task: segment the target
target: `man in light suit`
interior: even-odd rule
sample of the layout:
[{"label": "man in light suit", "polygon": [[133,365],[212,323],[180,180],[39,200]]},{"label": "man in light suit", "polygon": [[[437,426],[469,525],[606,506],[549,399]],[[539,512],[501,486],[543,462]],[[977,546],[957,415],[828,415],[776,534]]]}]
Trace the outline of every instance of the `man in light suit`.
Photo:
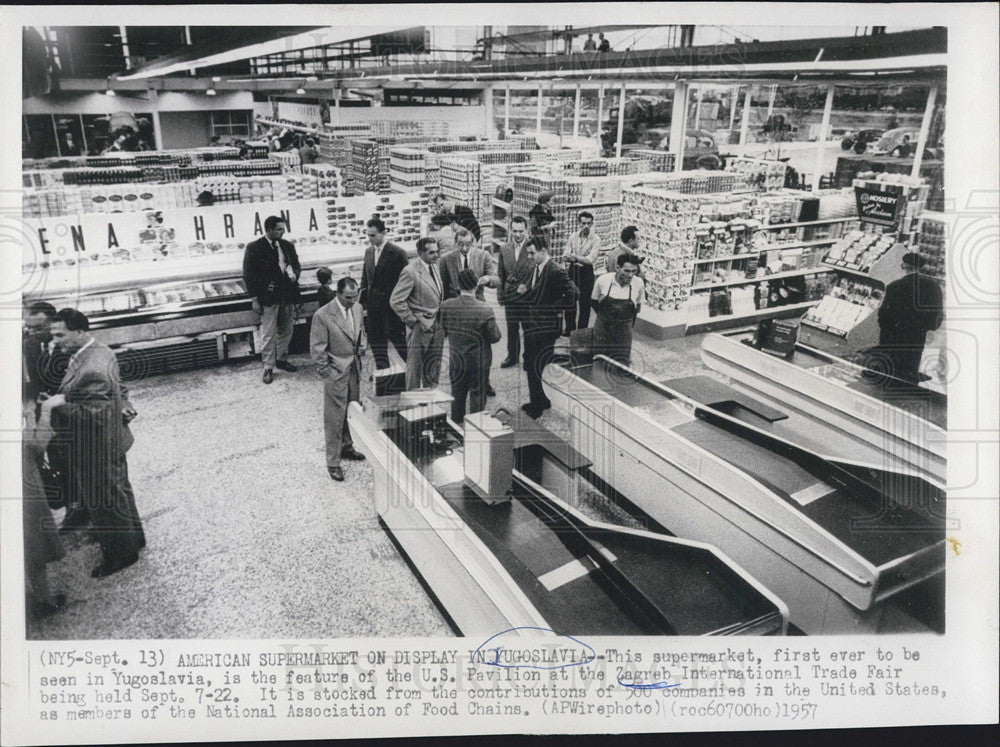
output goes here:
[{"label": "man in light suit", "polygon": [[245,251],[243,266],[244,285],[252,300],[253,310],[260,315],[261,352],[264,371],[263,382],[269,385],[273,380],[273,368],[293,373],[297,367],[287,361],[288,349],[293,332],[293,311],[299,300],[298,280],[301,273],[301,268],[294,245],[282,239],[286,226],[280,216],[268,216],[264,223],[265,236],[248,244]]},{"label": "man in light suit", "polygon": [[527,220],[519,216],[512,219],[510,229],[511,241],[500,248],[498,266],[498,278],[500,285],[498,296],[499,303],[504,307],[506,322],[508,355],[500,367],[505,368],[516,365],[520,357],[520,328],[527,319],[527,308],[518,287],[526,284],[531,275],[534,265],[528,255],[528,247],[532,244],[528,238]]},{"label": "man in light suit", "polygon": [[444,289],[445,299],[456,298],[461,294],[462,290],[459,284],[458,275],[464,268],[473,271],[477,280],[475,295],[478,300],[484,301],[484,291],[485,287],[498,288],[500,284],[496,262],[490,253],[484,249],[474,246],[475,239],[472,233],[461,227],[456,234],[456,249],[442,255],[439,264]]},{"label": "man in light suit", "polygon": [[363,319],[360,308],[356,303],[359,293],[358,285],[352,277],[345,277],[338,280],[335,299],[320,308],[313,316],[310,337],[310,352],[319,374],[324,380],[324,425],[328,473],[334,481],[344,481],[341,459],[364,460],[364,456],[354,449],[347,419],[348,402],[359,401],[360,370],[363,351],[362,335]]},{"label": "man in light suit", "polygon": [[89,334],[89,319],[79,311],[69,308],[60,310],[52,326],[52,338],[62,352],[71,356],[58,392],[42,403],[43,416],[51,417],[54,430],[65,429],[69,436],[69,472],[78,498],[91,519],[101,547],[102,563],[91,571],[94,578],[106,577],[135,563],[146,541],[128,476],[126,453],[135,440],[126,422],[135,414],[123,395],[118,364],[114,354],[108,347],[95,341]]},{"label": "man in light suit", "polygon": [[[442,281],[444,288],[445,300],[458,297],[462,292],[459,282],[459,273],[466,269],[472,271],[476,278],[475,297],[480,301],[485,302],[484,287],[499,288],[500,283],[495,260],[491,253],[479,247],[473,247],[475,239],[471,231],[460,227],[456,235],[457,248],[453,251],[443,255],[439,261]],[[490,382],[486,383],[486,396],[491,397],[497,396]]]},{"label": "man in light suit", "polygon": [[370,244],[365,253],[359,300],[366,313],[366,330],[377,370],[389,367],[388,342],[392,342],[402,359],[407,360],[407,351],[405,327],[390,305],[391,296],[401,273],[408,261],[404,249],[386,240],[386,226],[380,218],[371,218],[367,224],[366,232]]},{"label": "man in light suit", "polygon": [[406,372],[406,386],[408,390],[437,387],[444,336],[438,320],[439,307],[443,299],[443,288],[438,268],[439,251],[436,242],[425,236],[417,241],[418,257],[410,262],[400,275],[399,280],[391,295],[390,306],[410,330],[407,340],[408,354]]}]

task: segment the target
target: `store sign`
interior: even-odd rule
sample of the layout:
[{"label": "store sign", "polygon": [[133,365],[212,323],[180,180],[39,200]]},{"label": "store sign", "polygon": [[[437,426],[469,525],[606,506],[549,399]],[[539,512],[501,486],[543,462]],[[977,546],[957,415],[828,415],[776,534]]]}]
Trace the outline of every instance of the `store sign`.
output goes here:
[{"label": "store sign", "polygon": [[904,199],[902,186],[886,184],[880,187],[855,187],[855,192],[858,215],[861,221],[878,225],[891,226],[895,225],[902,210]]},{"label": "store sign", "polygon": [[224,205],[167,210],[112,213],[95,213],[26,220],[36,250],[42,255],[64,256],[73,252],[104,252],[151,243],[187,243],[232,240],[246,243],[264,234],[263,223],[269,215],[281,216],[286,224],[286,235],[291,238],[315,234],[328,234],[327,203],[322,199],[280,202]]},{"label": "store sign", "polygon": [[194,242],[235,240],[241,242],[248,242],[264,234],[263,223],[269,215],[281,216],[286,223],[286,234],[289,238],[318,233],[328,234],[327,209],[326,201],[321,199],[280,202],[224,205],[164,211],[164,223],[174,228],[176,235],[175,241],[181,244],[189,244]]}]

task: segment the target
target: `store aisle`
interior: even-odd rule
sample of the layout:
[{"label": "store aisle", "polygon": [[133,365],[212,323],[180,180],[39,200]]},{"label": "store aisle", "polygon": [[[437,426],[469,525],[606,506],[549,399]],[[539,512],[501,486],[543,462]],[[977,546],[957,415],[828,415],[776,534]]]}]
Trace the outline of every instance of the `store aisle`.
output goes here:
[{"label": "store aisle", "polygon": [[[270,387],[260,383],[260,362],[251,361],[131,382],[131,397],[140,414],[132,426],[137,440],[129,455],[129,470],[149,543],[138,564],[97,582],[88,574],[100,555],[97,545],[68,539],[66,558],[48,567],[54,589],[67,594],[66,609],[28,628],[28,637],[35,639],[214,638],[224,639],[449,636],[452,632],[377,522],[371,496],[372,474],[368,463],[348,463],[345,483],[332,483],[325,470],[320,381],[304,355],[291,359],[301,368],[294,374],[279,373]],[[634,365],[664,378],[704,372],[697,354],[700,336],[658,343],[636,339]],[[492,380],[499,396],[488,401],[490,411],[502,405],[515,411],[527,397],[523,370],[493,368]],[[566,426],[557,413],[548,412],[542,422],[558,432]],[[594,510],[601,520],[626,520],[607,506]],[[493,353],[498,362],[505,349],[502,340]],[[368,356],[365,377],[373,364]]]}]

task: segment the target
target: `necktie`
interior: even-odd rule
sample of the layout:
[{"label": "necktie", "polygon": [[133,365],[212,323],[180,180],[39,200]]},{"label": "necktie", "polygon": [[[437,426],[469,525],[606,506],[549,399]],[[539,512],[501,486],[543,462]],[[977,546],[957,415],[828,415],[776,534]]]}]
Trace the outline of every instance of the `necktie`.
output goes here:
[{"label": "necktie", "polygon": [[532,274],[531,283],[530,288],[534,288],[538,280],[539,269],[537,265]]},{"label": "necktie", "polygon": [[469,269],[468,259],[468,255],[467,254],[463,254],[463,269]]},{"label": "necktie", "polygon": [[279,265],[280,270],[284,273],[286,271],[287,263],[279,245],[275,240],[272,245],[276,253]]},{"label": "necktie", "polygon": [[429,272],[434,283],[436,288],[440,291],[440,285],[435,274],[433,265],[428,265]]}]

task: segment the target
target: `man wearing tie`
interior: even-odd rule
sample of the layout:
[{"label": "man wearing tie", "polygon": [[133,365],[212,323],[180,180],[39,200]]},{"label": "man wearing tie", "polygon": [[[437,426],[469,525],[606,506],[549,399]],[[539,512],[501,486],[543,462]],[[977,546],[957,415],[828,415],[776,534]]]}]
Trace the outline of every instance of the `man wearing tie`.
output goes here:
[{"label": "man wearing tie", "polygon": [[[479,247],[473,247],[475,239],[471,231],[459,227],[456,237],[457,248],[441,257],[439,264],[444,291],[445,299],[457,298],[463,291],[459,282],[459,274],[468,268],[474,275],[477,283],[474,292],[477,300],[485,302],[484,287],[498,288],[500,283],[496,267],[496,262],[491,253]],[[497,396],[491,384],[487,379],[486,396],[491,397]]]},{"label": "man wearing tie", "polygon": [[526,320],[527,308],[517,287],[526,285],[534,266],[529,257],[527,248],[531,245],[527,235],[528,230],[527,221],[519,216],[512,219],[510,230],[512,240],[500,248],[498,266],[498,277],[500,285],[498,296],[499,303],[504,307],[506,322],[508,356],[501,364],[501,369],[516,365],[520,357],[520,345],[519,328]]},{"label": "man wearing tie", "polygon": [[527,301],[529,312],[525,327],[525,347],[524,366],[527,376],[530,400],[521,408],[531,417],[537,419],[551,404],[543,389],[541,377],[543,369],[552,359],[555,342],[560,335],[563,315],[567,309],[576,306],[577,290],[563,267],[550,259],[546,247],[529,246],[527,250],[534,269],[527,283],[519,286],[518,290]]},{"label": "man wearing tie", "polygon": [[243,265],[243,278],[247,293],[251,296],[253,311],[259,315],[264,384],[271,384],[274,368],[293,373],[298,368],[287,361],[288,349],[293,331],[293,310],[299,298],[298,280],[301,273],[301,267],[294,246],[281,238],[287,227],[280,216],[269,216],[264,223],[265,236],[247,245]]},{"label": "man wearing tie", "polygon": [[352,277],[345,277],[338,280],[335,299],[320,308],[313,317],[310,338],[311,357],[318,367],[318,373],[324,380],[324,425],[328,473],[334,481],[344,481],[341,459],[364,460],[364,456],[355,450],[347,419],[348,402],[359,401],[361,358],[363,354],[362,333],[362,314],[356,302],[359,295],[358,285]]},{"label": "man wearing tie", "polygon": [[402,359],[407,360],[407,349],[405,328],[403,322],[391,307],[390,300],[402,270],[407,266],[407,257],[404,249],[386,240],[386,226],[380,218],[371,218],[367,224],[366,232],[370,244],[365,254],[359,300],[366,313],[366,330],[377,370],[389,368],[388,342],[392,342]]},{"label": "man wearing tie", "polygon": [[439,307],[443,298],[443,288],[438,267],[438,246],[432,238],[424,237],[417,241],[418,257],[410,262],[401,273],[390,300],[391,308],[408,328],[407,349],[406,386],[408,390],[437,387],[439,377],[444,335],[438,320]]}]

